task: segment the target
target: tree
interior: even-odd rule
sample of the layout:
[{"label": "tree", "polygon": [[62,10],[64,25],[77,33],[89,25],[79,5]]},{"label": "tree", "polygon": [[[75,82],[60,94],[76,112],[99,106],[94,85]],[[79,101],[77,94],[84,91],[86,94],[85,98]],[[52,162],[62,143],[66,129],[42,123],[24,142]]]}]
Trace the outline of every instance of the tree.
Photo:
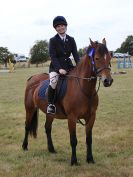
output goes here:
[{"label": "tree", "polygon": [[30,62],[34,64],[38,64],[37,65],[40,63],[45,62],[49,59],[48,50],[48,42],[45,40],[39,40],[41,41],[36,41],[35,45],[30,49],[30,56],[31,54]]},{"label": "tree", "polygon": [[7,65],[8,60],[9,62],[9,57],[12,62],[14,59],[14,57],[12,53],[8,51],[8,48],[6,47],[0,47],[0,63],[4,63],[6,67]]},{"label": "tree", "polygon": [[130,36],[127,36],[126,40],[120,45],[122,46],[115,51],[117,52],[126,53],[130,53],[128,54],[133,55],[133,35],[128,35]]},{"label": "tree", "polygon": [[85,48],[80,48],[78,51],[79,57],[81,57],[85,55],[87,50],[87,47],[83,47]]}]

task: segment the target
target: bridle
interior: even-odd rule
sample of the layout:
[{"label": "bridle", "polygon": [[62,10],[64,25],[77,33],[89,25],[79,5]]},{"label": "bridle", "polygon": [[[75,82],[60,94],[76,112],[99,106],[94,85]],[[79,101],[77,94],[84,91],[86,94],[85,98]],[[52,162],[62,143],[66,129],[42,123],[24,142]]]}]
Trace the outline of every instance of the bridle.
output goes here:
[{"label": "bridle", "polygon": [[87,55],[90,60],[91,64],[91,71],[92,69],[91,73],[95,73],[89,77],[84,78],[78,77],[78,75],[76,71],[76,76],[70,75],[65,75],[68,77],[75,77],[77,80],[77,82],[81,90],[84,94],[84,95],[88,96],[85,92],[81,87],[79,80],[79,79],[91,81],[92,80],[97,80],[97,78],[99,78],[99,82],[98,87],[94,95],[93,96],[93,97],[96,96],[100,88],[100,86],[101,76],[99,74],[104,70],[111,70],[111,68],[109,67],[96,68],[95,59],[94,61],[95,52],[95,48],[91,47],[87,52]]},{"label": "bridle", "polygon": [[109,67],[96,68],[95,59],[94,61],[95,52],[95,48],[91,47],[87,53],[88,56],[91,62],[92,70],[92,72],[94,72],[97,78],[99,74],[100,73],[104,70],[106,69],[107,70],[111,70],[111,68]]},{"label": "bridle", "polygon": [[[97,89],[94,95],[91,95],[93,96],[89,99],[91,99],[97,95],[100,88],[100,85],[101,77],[99,77],[99,73],[103,72],[101,71],[108,69],[106,70],[111,70],[111,68],[110,67],[106,67],[98,68],[97,70],[94,58],[95,54],[95,49],[94,48],[90,48],[90,49],[87,54],[91,62],[91,64],[92,72],[95,73],[96,76],[93,78],[97,79],[98,76],[99,78],[99,84]],[[84,126],[87,124],[85,123],[83,123],[80,119],[76,122],[79,123]],[[83,91],[82,88],[81,88],[79,80],[78,81],[78,85],[79,85],[81,89],[84,94],[85,95],[87,96],[85,92],[84,93],[84,89]]]}]

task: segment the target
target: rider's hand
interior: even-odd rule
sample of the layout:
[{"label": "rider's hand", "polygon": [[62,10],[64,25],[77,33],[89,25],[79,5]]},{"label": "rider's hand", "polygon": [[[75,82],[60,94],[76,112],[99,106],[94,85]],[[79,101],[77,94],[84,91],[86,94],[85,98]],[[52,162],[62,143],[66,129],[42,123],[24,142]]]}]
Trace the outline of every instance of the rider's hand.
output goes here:
[{"label": "rider's hand", "polygon": [[68,74],[67,73],[67,71],[63,69],[59,69],[59,73],[62,75]]}]

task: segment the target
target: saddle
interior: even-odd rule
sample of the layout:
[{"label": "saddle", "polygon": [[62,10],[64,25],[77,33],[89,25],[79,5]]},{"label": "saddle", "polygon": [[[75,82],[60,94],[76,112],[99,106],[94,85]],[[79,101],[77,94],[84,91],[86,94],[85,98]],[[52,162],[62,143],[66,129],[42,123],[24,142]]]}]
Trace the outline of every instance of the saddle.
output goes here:
[{"label": "saddle", "polygon": [[[66,92],[67,86],[67,80],[65,76],[60,76],[57,84],[55,97],[54,100],[55,104],[57,101],[58,100],[64,99],[63,98]],[[49,79],[44,81],[43,80],[42,84],[39,89],[38,96],[41,98],[39,99],[46,100],[47,100],[47,94],[48,88],[50,81]]]}]

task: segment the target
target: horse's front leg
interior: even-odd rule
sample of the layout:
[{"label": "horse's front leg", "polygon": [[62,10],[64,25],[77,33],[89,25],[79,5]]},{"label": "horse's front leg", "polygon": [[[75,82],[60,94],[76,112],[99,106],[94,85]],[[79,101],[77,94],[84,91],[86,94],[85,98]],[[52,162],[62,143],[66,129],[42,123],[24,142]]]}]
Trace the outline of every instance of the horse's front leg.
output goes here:
[{"label": "horse's front leg", "polygon": [[93,158],[92,149],[92,129],[94,124],[95,118],[95,114],[91,115],[91,118],[89,120],[88,122],[87,120],[86,129],[86,139],[87,151],[87,155],[86,159],[88,163],[95,163]]},{"label": "horse's front leg", "polygon": [[52,140],[51,133],[52,127],[53,117],[52,116],[47,114],[46,117],[45,127],[45,131],[47,136],[47,143],[49,152],[53,153],[57,153],[56,152],[54,148],[54,146]]},{"label": "horse's front leg", "polygon": [[71,116],[68,117],[68,124],[70,136],[70,142],[72,150],[71,161],[71,165],[78,165],[76,153],[77,140],[76,133],[76,121],[75,117],[71,115]]}]

